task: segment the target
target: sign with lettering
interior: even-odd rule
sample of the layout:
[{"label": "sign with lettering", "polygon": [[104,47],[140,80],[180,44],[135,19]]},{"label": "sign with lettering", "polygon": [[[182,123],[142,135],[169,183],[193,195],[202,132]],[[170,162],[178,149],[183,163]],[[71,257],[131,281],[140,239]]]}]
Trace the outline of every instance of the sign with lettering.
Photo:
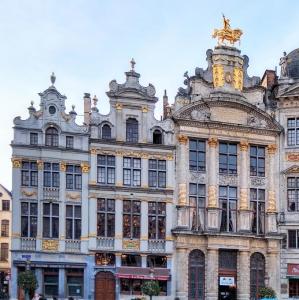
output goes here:
[{"label": "sign with lettering", "polygon": [[220,285],[223,286],[230,286],[235,285],[235,278],[233,277],[220,277],[219,282]]}]

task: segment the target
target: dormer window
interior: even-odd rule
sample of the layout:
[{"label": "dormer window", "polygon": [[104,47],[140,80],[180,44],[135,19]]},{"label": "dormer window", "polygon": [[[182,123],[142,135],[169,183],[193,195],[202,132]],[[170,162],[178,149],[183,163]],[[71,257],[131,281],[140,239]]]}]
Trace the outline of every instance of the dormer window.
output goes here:
[{"label": "dormer window", "polygon": [[156,129],[155,131],[154,129],[153,136],[153,144],[162,144],[162,134],[160,130]]},{"label": "dormer window", "polygon": [[46,135],[45,142],[46,146],[49,146],[58,147],[58,130],[56,128],[52,127],[51,127],[47,129],[45,135]]},{"label": "dormer window", "polygon": [[103,124],[102,131],[102,139],[111,139],[111,127],[109,125],[105,124],[104,126]]},{"label": "dormer window", "polygon": [[38,145],[38,133],[35,133],[31,132],[30,135],[30,145]]},{"label": "dormer window", "polygon": [[66,148],[71,149],[75,148],[74,147],[74,137],[72,136],[66,136]]},{"label": "dormer window", "polygon": [[137,143],[138,141],[138,121],[134,118],[128,118],[126,122],[126,141],[129,142]]}]

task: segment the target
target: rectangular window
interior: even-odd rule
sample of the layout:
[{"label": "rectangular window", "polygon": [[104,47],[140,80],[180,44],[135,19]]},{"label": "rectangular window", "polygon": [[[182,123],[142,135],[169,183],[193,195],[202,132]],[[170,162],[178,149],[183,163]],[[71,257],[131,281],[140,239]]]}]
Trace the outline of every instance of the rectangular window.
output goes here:
[{"label": "rectangular window", "polygon": [[66,269],[66,273],[67,291],[67,295],[70,297],[80,297],[80,299],[83,295],[83,284],[84,270],[82,269]]},{"label": "rectangular window", "polygon": [[66,205],[66,239],[70,239],[79,240],[81,237],[81,206],[79,205]]},{"label": "rectangular window", "polygon": [[44,276],[43,280],[44,286],[44,293],[47,298],[47,296],[49,297],[58,296],[59,276],[59,274],[58,269],[50,268],[46,268],[48,269],[44,269]]},{"label": "rectangular window", "polygon": [[140,232],[141,210],[141,202],[139,201],[124,200],[123,203],[123,237],[126,238],[132,238],[139,239],[140,237]]},{"label": "rectangular window", "polygon": [[38,173],[37,164],[36,162],[28,161],[22,161],[21,174],[21,182],[22,186],[35,187],[39,186],[38,185]]},{"label": "rectangular window", "polygon": [[8,261],[8,243],[1,243],[1,261]]},{"label": "rectangular window", "polygon": [[299,177],[288,177],[287,180],[287,195],[288,207],[288,211],[298,211],[299,209],[298,201],[299,189]]},{"label": "rectangular window", "polygon": [[81,190],[82,188],[82,173],[80,165],[66,165],[66,189],[73,190]]},{"label": "rectangular window", "polygon": [[124,157],[123,160],[123,184],[127,186],[140,186],[141,184],[141,160],[140,158],[136,158]]},{"label": "rectangular window", "polygon": [[190,226],[191,230],[196,231],[202,230],[204,229],[205,219],[205,195],[206,193],[204,184],[200,184],[190,183],[189,186],[189,214]]},{"label": "rectangular window", "polygon": [[59,204],[53,203],[44,203],[43,206],[43,237],[48,238],[58,238],[59,236]]},{"label": "rectangular window", "polygon": [[289,278],[289,298],[293,298],[298,299],[299,295],[299,279],[293,279]]},{"label": "rectangular window", "polygon": [[72,136],[66,136],[66,148],[71,149],[75,148],[74,147],[74,137]]},{"label": "rectangular window", "polygon": [[265,175],[265,147],[257,146],[250,146],[250,176],[257,176],[264,177]]},{"label": "rectangular window", "polygon": [[251,228],[252,232],[258,235],[264,234],[265,232],[265,190],[263,189],[250,189],[250,202],[251,210],[253,214],[252,217],[252,221]]},{"label": "rectangular window", "polygon": [[219,186],[219,191],[220,213],[220,231],[227,232],[236,232],[237,230],[237,189],[236,187],[228,186]]},{"label": "rectangular window", "polygon": [[2,200],[2,210],[5,211],[9,211],[10,209],[10,200]]},{"label": "rectangular window", "polygon": [[237,174],[237,144],[227,143],[221,142],[219,145],[219,173],[224,174]]},{"label": "rectangular window", "polygon": [[30,136],[30,145],[38,145],[38,133],[32,133],[31,131]]},{"label": "rectangular window", "polygon": [[190,139],[189,142],[189,169],[193,171],[199,171],[204,172],[206,168],[206,143],[204,140]]},{"label": "rectangular window", "polygon": [[97,236],[102,237],[114,237],[115,235],[115,200],[111,199],[107,199],[101,198],[97,200]]},{"label": "rectangular window", "polygon": [[60,184],[59,163],[44,163],[44,187],[59,187]]},{"label": "rectangular window", "polygon": [[141,267],[141,257],[140,255],[130,254],[122,254],[121,257],[121,266],[137,267]]},{"label": "rectangular window", "polygon": [[166,161],[164,160],[149,159],[149,173],[148,177],[149,183],[149,187],[161,188],[165,188],[166,186]]},{"label": "rectangular window", "polygon": [[[142,295],[141,287],[145,281],[146,280],[136,279],[127,279],[124,278],[120,279],[120,293],[124,295]],[[158,282],[160,289],[159,296],[167,296],[167,281],[161,281],[163,280],[159,281]]]},{"label": "rectangular window", "polygon": [[288,248],[299,248],[299,239],[298,241],[299,237],[298,230],[288,230]]},{"label": "rectangular window", "polygon": [[299,118],[288,118],[287,123],[287,142],[288,146],[292,146],[299,145]]},{"label": "rectangular window", "polygon": [[166,225],[166,203],[162,202],[149,202],[148,205],[148,238],[151,239],[165,239]]},{"label": "rectangular window", "polygon": [[115,156],[109,155],[98,155],[97,158],[97,182],[101,184],[115,184]]},{"label": "rectangular window", "polygon": [[37,203],[25,202],[21,202],[21,236],[24,237],[31,237],[35,238],[37,234]]},{"label": "rectangular window", "polygon": [[2,220],[1,223],[1,236],[4,237],[8,237],[9,235],[9,220]]}]

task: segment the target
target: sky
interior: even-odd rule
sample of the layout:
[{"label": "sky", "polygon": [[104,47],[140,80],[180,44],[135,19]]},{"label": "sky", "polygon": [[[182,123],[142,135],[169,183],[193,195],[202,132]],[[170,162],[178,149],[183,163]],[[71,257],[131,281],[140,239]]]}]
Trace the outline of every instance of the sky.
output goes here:
[{"label": "sky", "polygon": [[187,1],[167,0],[63,0],[0,0],[0,94],[1,98],[0,119],[0,183],[11,189],[11,149],[10,144],[13,137],[13,118],[17,116],[28,118],[28,107],[33,100],[37,108],[39,104],[39,94],[50,86],[50,74],[54,71],[57,78],[55,85],[59,91],[67,96],[67,111],[71,110],[71,105],[75,104],[78,115],[83,115],[83,95],[86,91],[99,98],[98,107],[101,113],[109,113],[109,103],[106,94],[110,80],[115,79],[121,84],[125,79],[124,72],[129,70],[132,56],[136,62],[135,70],[141,74],[140,83],[146,87],[151,82],[155,87],[159,100],[156,110],[156,115],[159,119],[162,109],[162,96],[165,88],[172,104],[179,86],[183,86],[183,75],[186,70],[192,76],[196,67],[206,68],[206,50],[213,47],[218,43],[211,36],[213,29],[222,27],[222,12],[230,19],[232,28],[239,28],[243,30],[241,44],[236,46],[245,54],[249,56],[249,75],[262,76],[265,69],[274,69],[278,64],[284,50],[288,53],[299,46],[299,1],[252,0],[248,1],[225,1],[215,0],[211,1],[191,0]]}]

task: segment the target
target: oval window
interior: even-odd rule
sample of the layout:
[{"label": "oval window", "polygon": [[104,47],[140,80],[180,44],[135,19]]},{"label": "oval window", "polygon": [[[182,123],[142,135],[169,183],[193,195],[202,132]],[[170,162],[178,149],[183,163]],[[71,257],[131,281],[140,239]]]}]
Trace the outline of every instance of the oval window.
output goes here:
[{"label": "oval window", "polygon": [[56,113],[56,110],[55,106],[50,106],[49,109],[49,113],[52,115]]}]

